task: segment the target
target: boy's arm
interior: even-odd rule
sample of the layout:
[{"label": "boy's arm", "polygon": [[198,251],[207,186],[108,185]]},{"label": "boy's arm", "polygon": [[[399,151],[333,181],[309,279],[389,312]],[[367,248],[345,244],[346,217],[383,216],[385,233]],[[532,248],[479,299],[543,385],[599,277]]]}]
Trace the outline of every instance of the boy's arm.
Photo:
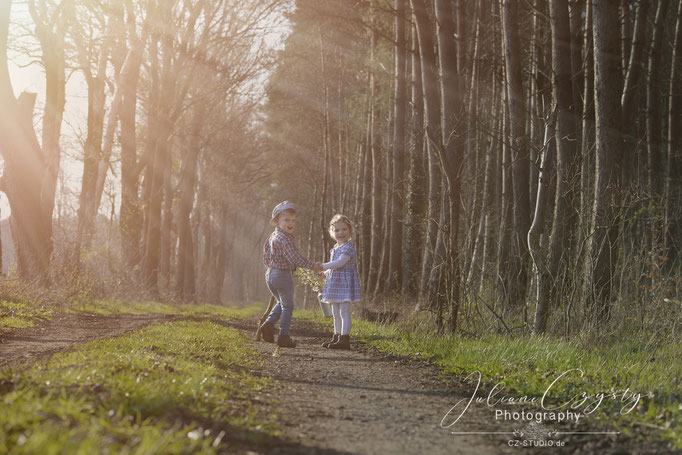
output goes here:
[{"label": "boy's arm", "polygon": [[263,261],[266,267],[270,266],[269,265],[270,247],[270,245],[269,238],[265,243],[263,247]]},{"label": "boy's arm", "polygon": [[288,260],[297,266],[309,269],[315,269],[317,263],[302,256],[296,247],[292,239],[284,237],[282,239],[282,247],[283,253]]}]

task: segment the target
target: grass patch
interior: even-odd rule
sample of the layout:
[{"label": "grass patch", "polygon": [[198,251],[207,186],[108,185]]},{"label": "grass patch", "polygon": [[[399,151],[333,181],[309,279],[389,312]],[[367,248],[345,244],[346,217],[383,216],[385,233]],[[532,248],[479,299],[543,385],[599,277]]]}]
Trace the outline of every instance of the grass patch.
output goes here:
[{"label": "grass patch", "polygon": [[[476,339],[440,335],[420,328],[412,321],[406,321],[405,328],[397,325],[379,325],[357,319],[353,320],[352,337],[365,342],[383,352],[411,356],[431,361],[444,371],[465,376],[476,371],[480,372],[488,390],[501,381],[506,385],[504,395],[518,397],[525,395],[539,398],[556,378],[564,372],[576,368],[584,371],[584,376],[575,371],[564,376],[552,386],[550,394],[552,406],[560,405],[572,400],[572,405],[580,402],[576,395],[585,392],[589,398],[577,411],[588,411],[595,406],[598,392],[608,394],[590,417],[596,417],[602,424],[611,423],[626,434],[638,433],[636,426],[644,425],[648,433],[672,442],[677,448],[682,448],[682,347],[679,342],[647,343],[635,339],[581,344],[577,341],[569,341],[547,337],[540,338],[489,336]],[[331,326],[331,319],[324,319],[320,312],[296,311],[295,316],[311,319]],[[621,415],[621,410],[627,411],[635,401],[633,393],[641,394],[638,404],[631,412]],[[630,397],[623,399],[622,393],[626,390]]]},{"label": "grass patch", "polygon": [[23,371],[3,370],[0,375],[0,453],[98,453],[105,447],[112,453],[207,453],[224,452],[236,445],[265,443],[279,434],[272,417],[263,412],[263,393],[270,381],[251,373],[259,364],[258,352],[249,347],[244,336],[236,330],[213,323],[184,321],[148,327],[132,334],[84,344],[74,352],[58,354]]},{"label": "grass patch", "polygon": [[19,328],[23,328],[35,326],[39,322],[50,317],[52,312],[49,308],[37,307],[27,302],[0,301],[0,302],[0,333],[4,331]]},{"label": "grass patch", "polygon": [[104,315],[133,314],[137,315],[148,314],[162,314],[205,317],[210,316],[216,316],[232,318],[245,318],[262,313],[265,308],[264,304],[252,304],[242,307],[224,306],[208,304],[183,304],[165,303],[154,301],[127,301],[105,300],[88,300],[68,307],[68,312],[88,313]]}]

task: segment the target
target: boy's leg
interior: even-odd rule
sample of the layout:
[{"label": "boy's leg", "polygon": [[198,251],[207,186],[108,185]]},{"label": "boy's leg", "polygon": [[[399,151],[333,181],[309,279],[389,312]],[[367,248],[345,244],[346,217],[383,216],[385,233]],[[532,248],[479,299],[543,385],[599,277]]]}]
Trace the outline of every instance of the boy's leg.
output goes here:
[{"label": "boy's leg", "polygon": [[282,311],[282,307],[281,303],[278,302],[273,308],[265,322],[267,322],[275,324],[280,318]]},{"label": "boy's leg", "polygon": [[281,313],[280,330],[280,335],[288,335],[294,306],[294,286],[292,273],[287,271],[278,271],[278,273],[272,275],[271,280],[273,287],[277,290],[279,298],[279,313]]},{"label": "boy's leg", "polygon": [[280,318],[282,308],[280,294],[277,288],[273,283],[273,275],[276,276],[277,272],[273,272],[272,270],[268,270],[266,274],[266,284],[268,288],[271,293],[275,298],[277,302],[270,313],[265,322],[275,324]]}]

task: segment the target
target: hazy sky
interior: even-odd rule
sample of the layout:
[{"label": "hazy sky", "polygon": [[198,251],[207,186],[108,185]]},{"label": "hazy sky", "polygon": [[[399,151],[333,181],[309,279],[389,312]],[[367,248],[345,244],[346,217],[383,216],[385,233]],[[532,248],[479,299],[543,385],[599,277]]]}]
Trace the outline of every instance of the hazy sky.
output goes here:
[{"label": "hazy sky", "polygon": [[[60,143],[62,156],[61,161],[61,168],[65,185],[71,194],[78,194],[80,190],[80,182],[82,175],[82,147],[77,138],[85,136],[87,121],[87,86],[81,72],[75,72],[70,75],[66,88],[66,102]],[[45,97],[45,81],[42,67],[37,63],[31,63],[31,57],[9,51],[9,69],[12,85],[16,96],[25,91],[37,93],[35,119],[39,139],[40,126]],[[28,14],[25,2],[15,1],[12,7],[11,24],[23,23],[31,28],[32,20]],[[264,38],[274,48],[282,48],[284,39],[289,32],[288,23],[275,29]],[[10,211],[5,194],[0,193],[0,202],[1,218],[8,218]],[[12,38],[12,28],[10,28],[10,41]],[[57,192],[61,192],[62,188],[58,187]],[[106,203],[103,197],[102,204]]]}]

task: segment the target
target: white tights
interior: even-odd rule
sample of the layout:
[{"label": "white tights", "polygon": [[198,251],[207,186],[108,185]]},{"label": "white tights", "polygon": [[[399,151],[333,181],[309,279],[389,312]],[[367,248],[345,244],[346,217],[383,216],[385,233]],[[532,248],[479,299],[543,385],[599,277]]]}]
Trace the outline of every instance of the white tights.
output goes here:
[{"label": "white tights", "polygon": [[331,303],[332,310],[334,321],[334,333],[342,335],[349,335],[352,326],[351,319],[351,304],[346,302],[347,303]]}]

